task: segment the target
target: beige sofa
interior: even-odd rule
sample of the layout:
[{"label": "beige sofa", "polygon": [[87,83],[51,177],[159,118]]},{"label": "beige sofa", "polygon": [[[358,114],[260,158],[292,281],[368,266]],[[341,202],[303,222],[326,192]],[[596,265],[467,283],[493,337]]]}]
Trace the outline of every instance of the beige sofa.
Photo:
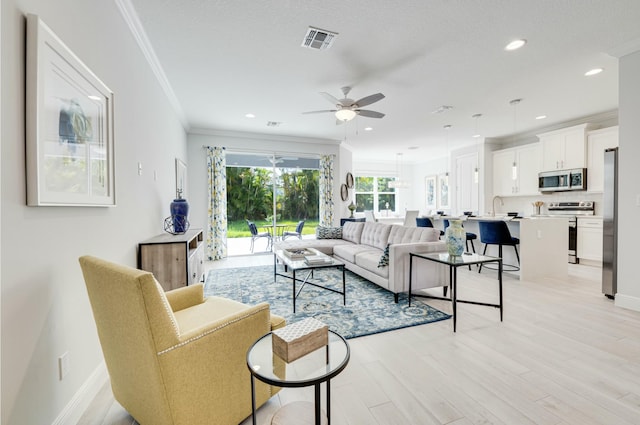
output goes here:
[{"label": "beige sofa", "polygon": [[[439,230],[431,228],[409,227],[372,222],[347,222],[342,227],[342,238],[289,240],[276,243],[274,249],[291,249],[314,248],[345,263],[347,269],[394,293],[395,301],[398,302],[398,294],[409,291],[409,253],[446,252],[446,243],[439,240]],[[448,275],[445,268],[435,262],[414,260],[412,290],[448,285]],[[388,245],[388,266],[379,267],[380,261]]]}]

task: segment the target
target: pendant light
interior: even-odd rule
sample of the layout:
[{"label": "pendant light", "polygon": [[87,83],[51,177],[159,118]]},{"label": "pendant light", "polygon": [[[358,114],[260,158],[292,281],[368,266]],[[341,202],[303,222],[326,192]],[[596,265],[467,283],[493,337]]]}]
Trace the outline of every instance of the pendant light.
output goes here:
[{"label": "pendant light", "polygon": [[448,135],[450,128],[451,130],[452,125],[448,124],[443,126],[443,127],[445,131],[446,154],[446,162],[447,160],[446,166],[446,170],[445,174],[448,178],[449,174],[450,163],[449,154],[449,135]]},{"label": "pendant light", "polygon": [[477,184],[479,183],[479,140],[481,136],[480,135],[478,131],[478,119],[483,115],[478,113],[471,116],[475,119],[475,131],[472,137],[477,139],[476,146],[476,166],[474,170],[474,183]]},{"label": "pendant light", "polygon": [[402,161],[403,153],[397,153],[396,160],[396,180],[389,182],[389,187],[398,189],[403,188],[401,189],[409,188],[409,181],[402,179]]},{"label": "pendant light", "polygon": [[[523,100],[521,99],[514,99],[509,102],[513,107],[514,127],[514,134],[516,133],[517,115],[517,105]],[[512,180],[517,180],[518,176],[518,171],[516,162],[514,160],[512,167]]]}]

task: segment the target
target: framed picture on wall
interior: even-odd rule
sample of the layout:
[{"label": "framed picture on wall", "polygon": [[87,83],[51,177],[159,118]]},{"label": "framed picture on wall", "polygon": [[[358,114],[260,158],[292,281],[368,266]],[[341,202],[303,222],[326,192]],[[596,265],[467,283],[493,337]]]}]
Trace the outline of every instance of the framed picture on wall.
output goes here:
[{"label": "framed picture on wall", "polygon": [[448,173],[438,175],[437,190],[437,207],[439,210],[450,209],[450,195],[449,190]]},{"label": "framed picture on wall", "polygon": [[437,201],[436,196],[437,190],[436,191],[437,180],[437,176],[435,175],[425,177],[426,204],[426,210],[433,210],[437,208]]},{"label": "framed picture on wall", "polygon": [[27,204],[31,206],[115,206],[113,99],[113,93],[35,14],[27,16],[26,138]]}]

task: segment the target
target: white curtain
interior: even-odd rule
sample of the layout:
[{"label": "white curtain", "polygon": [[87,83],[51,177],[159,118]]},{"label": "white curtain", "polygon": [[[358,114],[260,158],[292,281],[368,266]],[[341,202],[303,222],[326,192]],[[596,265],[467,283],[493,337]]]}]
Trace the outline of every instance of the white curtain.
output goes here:
[{"label": "white curtain", "polygon": [[333,192],[333,181],[334,169],[335,155],[323,155],[320,157],[319,190],[320,194],[319,211],[319,225],[325,227],[329,227],[333,226],[334,211]]},{"label": "white curtain", "polygon": [[224,147],[207,147],[208,183],[208,234],[206,244],[206,255],[209,260],[217,260],[227,257],[227,202],[226,179],[226,164]]}]

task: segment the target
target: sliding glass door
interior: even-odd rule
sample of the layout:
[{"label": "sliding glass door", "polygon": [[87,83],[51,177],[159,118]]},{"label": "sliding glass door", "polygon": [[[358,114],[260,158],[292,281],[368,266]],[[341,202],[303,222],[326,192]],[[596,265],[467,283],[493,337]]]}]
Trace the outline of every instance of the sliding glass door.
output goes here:
[{"label": "sliding glass door", "polygon": [[[318,221],[319,199],[319,159],[283,155],[227,152],[226,156],[227,176],[228,256],[271,251],[269,243],[282,239],[284,232],[296,230],[296,226],[300,221],[304,221],[303,233],[314,233]],[[259,236],[251,235],[247,221],[254,222]],[[231,241],[235,238],[252,238],[252,241]]]}]

